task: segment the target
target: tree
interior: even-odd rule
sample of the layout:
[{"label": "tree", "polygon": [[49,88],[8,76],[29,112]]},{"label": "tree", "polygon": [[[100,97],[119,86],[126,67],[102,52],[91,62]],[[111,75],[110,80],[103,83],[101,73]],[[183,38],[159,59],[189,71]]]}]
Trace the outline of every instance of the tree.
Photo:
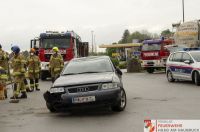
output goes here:
[{"label": "tree", "polygon": [[146,31],[142,31],[142,33],[138,31],[133,32],[130,36],[129,35],[128,42],[132,42],[133,39],[137,39],[140,43],[141,42],[146,39],[151,39],[152,37],[151,33],[150,33]]},{"label": "tree", "polygon": [[165,29],[167,30],[163,30],[161,33],[161,36],[165,37],[169,37],[173,35],[173,31],[172,33],[169,29]]},{"label": "tree", "polygon": [[122,39],[118,42],[123,44],[125,43],[128,43],[129,42],[128,39],[130,35],[130,33],[128,29],[126,29],[123,34]]},{"label": "tree", "polygon": [[[118,49],[114,48],[106,48],[106,54],[111,57],[112,57],[112,53],[116,53],[116,50]],[[114,44],[118,44],[116,43],[111,43]]]}]

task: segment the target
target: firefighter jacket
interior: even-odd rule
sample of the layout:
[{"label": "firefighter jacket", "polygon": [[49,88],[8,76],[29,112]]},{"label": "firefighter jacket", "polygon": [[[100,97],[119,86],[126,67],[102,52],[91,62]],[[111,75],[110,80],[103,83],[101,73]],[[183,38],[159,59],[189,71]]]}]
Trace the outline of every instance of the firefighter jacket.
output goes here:
[{"label": "firefighter jacket", "polygon": [[52,55],[51,55],[49,68],[51,69],[51,73],[60,73],[62,71],[64,64],[63,58],[62,58],[61,54],[54,54]]},{"label": "firefighter jacket", "polygon": [[34,55],[30,55],[27,60],[27,64],[29,77],[31,76],[35,76],[33,77],[38,78],[40,70],[40,61],[38,56]]},{"label": "firefighter jacket", "polygon": [[0,66],[5,70],[9,69],[8,68],[8,54],[7,56],[6,52],[1,49],[0,50]]},{"label": "firefighter jacket", "polygon": [[25,71],[26,73],[25,66],[26,62],[23,55],[19,54],[16,55],[15,54],[11,60],[11,67],[13,70],[13,74],[14,78],[16,76],[25,76]]}]

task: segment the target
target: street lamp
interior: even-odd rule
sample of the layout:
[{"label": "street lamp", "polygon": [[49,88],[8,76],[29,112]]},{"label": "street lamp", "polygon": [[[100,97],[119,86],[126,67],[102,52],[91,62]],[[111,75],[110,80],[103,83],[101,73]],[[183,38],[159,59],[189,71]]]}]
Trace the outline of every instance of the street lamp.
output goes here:
[{"label": "street lamp", "polygon": [[94,49],[93,44],[93,32],[95,31],[91,31],[92,39],[92,54]]},{"label": "street lamp", "polygon": [[184,14],[185,16],[184,11],[184,0],[182,0],[182,4],[183,16],[183,22],[185,21],[185,17]]}]

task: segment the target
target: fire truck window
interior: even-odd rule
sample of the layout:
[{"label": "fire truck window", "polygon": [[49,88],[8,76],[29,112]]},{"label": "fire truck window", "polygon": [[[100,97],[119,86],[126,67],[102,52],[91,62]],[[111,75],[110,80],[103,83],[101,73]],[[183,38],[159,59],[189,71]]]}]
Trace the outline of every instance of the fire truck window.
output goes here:
[{"label": "fire truck window", "polygon": [[60,38],[56,39],[43,39],[41,45],[42,48],[52,48],[56,46],[56,47],[61,48],[69,48],[70,46],[70,39],[64,38]]},{"label": "fire truck window", "polygon": [[161,45],[159,44],[144,44],[142,47],[142,51],[151,51],[160,50],[161,49]]},{"label": "fire truck window", "polygon": [[182,58],[182,53],[175,53],[173,56],[173,57],[172,61],[177,62],[181,62]]}]

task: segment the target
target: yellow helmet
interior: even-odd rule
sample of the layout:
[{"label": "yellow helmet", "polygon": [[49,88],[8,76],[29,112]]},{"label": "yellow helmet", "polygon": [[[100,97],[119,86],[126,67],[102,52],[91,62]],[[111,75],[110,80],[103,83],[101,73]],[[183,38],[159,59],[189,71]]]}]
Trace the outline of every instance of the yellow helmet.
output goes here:
[{"label": "yellow helmet", "polygon": [[59,51],[58,47],[53,47],[52,50],[56,52],[58,52]]}]

